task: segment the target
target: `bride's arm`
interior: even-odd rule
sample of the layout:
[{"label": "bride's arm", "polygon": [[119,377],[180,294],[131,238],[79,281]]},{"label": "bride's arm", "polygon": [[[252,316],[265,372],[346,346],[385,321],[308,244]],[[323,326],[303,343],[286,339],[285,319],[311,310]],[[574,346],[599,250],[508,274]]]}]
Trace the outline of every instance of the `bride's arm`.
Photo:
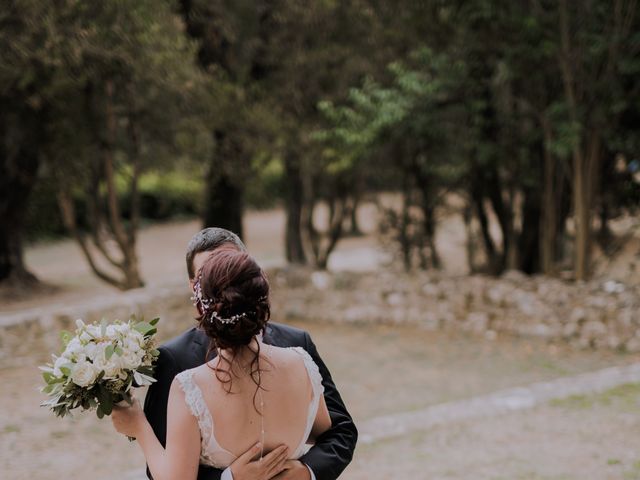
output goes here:
[{"label": "bride's arm", "polygon": [[315,442],[316,438],[331,428],[331,420],[326,403],[324,396],[320,396],[320,399],[316,416],[313,426],[310,433],[309,440]]},{"label": "bride's arm", "polygon": [[200,449],[200,434],[196,419],[190,412],[184,398],[184,393],[174,379],[170,390],[167,411],[167,440],[165,449],[159,441],[137,402],[131,407],[115,407],[112,416],[113,424],[119,432],[136,438],[143,451],[152,476],[156,480],[197,479]]}]

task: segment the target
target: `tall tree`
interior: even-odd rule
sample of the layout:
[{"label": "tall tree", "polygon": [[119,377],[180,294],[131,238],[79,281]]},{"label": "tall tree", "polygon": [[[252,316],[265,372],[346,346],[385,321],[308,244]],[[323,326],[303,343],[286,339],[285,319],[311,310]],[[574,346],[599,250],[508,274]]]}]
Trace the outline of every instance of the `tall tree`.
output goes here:
[{"label": "tall tree", "polygon": [[21,286],[33,284],[37,278],[25,266],[23,256],[23,229],[29,198],[37,178],[39,167],[42,161],[42,149],[46,141],[46,122],[49,115],[50,86],[58,71],[59,59],[54,52],[48,53],[43,45],[56,43],[51,17],[51,6],[36,1],[22,0],[3,5],[0,16],[0,125],[0,283]]},{"label": "tall tree", "polygon": [[274,2],[241,0],[235,2],[195,0],[181,0],[180,9],[187,26],[187,33],[198,42],[197,60],[201,68],[211,76],[212,81],[221,97],[215,100],[214,114],[209,118],[209,126],[214,146],[206,177],[205,198],[203,221],[206,226],[220,226],[231,230],[242,236],[242,215],[244,207],[244,185],[252,170],[252,159],[262,132],[259,123],[263,116],[256,93],[257,83],[267,74],[262,56],[269,41],[269,26],[274,10]]},{"label": "tall tree", "polygon": [[[164,156],[177,154],[174,140],[182,122],[189,118],[190,93],[201,85],[198,73],[190,60],[194,53],[181,31],[179,19],[172,13],[169,2],[137,1],[109,1],[90,4],[72,1],[55,3],[47,6],[46,15],[30,17],[29,27],[51,32],[44,58],[50,59],[54,67],[34,95],[46,99],[48,115],[39,117],[47,134],[46,142],[34,143],[39,149],[39,156],[49,172],[48,181],[55,181],[63,220],[70,233],[76,239],[92,270],[99,278],[121,289],[135,288],[143,284],[138,264],[136,244],[140,213],[138,181],[142,170],[152,162],[159,166]],[[85,215],[78,211],[75,203],[82,205]],[[126,191],[127,202],[121,201]],[[40,53],[36,47],[32,54]]]}]

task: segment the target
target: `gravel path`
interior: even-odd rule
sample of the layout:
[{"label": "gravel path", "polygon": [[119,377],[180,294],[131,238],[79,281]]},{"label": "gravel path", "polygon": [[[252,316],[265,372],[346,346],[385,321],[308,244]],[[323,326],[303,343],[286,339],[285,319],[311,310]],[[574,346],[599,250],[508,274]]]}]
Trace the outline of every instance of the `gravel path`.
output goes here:
[{"label": "gravel path", "polygon": [[536,383],[523,387],[518,387],[500,391],[491,394],[433,406],[416,411],[392,414],[371,419],[360,426],[360,439],[362,443],[368,444],[395,437],[409,435],[431,429],[436,426],[447,425],[461,421],[494,416],[514,411],[528,409],[545,404],[552,400],[566,398],[579,395],[590,395],[604,392],[622,385],[640,383],[640,362],[626,366],[606,368],[598,371]]},{"label": "gravel path", "polygon": [[393,479],[438,480],[626,480],[640,479],[640,453],[637,448],[640,441],[640,386],[635,385],[633,394],[628,396],[612,394],[613,402],[594,401],[589,407],[579,407],[568,404],[551,405],[544,404],[529,410],[514,411],[497,416],[479,417],[438,425],[426,430],[385,441],[361,446],[355,460],[342,477],[346,480]]}]

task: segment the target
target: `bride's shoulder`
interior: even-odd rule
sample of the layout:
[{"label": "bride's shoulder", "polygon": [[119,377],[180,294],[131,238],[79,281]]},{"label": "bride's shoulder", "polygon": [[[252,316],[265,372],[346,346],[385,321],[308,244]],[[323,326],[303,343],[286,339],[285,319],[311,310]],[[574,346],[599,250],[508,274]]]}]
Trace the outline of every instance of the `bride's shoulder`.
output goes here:
[{"label": "bride's shoulder", "polygon": [[282,366],[288,366],[295,368],[305,363],[308,355],[302,347],[296,346],[289,347],[271,347],[270,357],[278,362]]},{"label": "bride's shoulder", "polygon": [[206,364],[200,366],[184,370],[177,374],[175,378],[181,384],[198,382],[199,378],[203,377],[204,370],[208,368]]}]

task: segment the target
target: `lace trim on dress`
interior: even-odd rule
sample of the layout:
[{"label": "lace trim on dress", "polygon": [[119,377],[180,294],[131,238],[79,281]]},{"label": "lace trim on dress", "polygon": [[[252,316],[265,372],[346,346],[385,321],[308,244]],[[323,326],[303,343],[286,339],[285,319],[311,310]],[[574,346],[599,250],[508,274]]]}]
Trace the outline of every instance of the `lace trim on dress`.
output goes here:
[{"label": "lace trim on dress", "polygon": [[212,417],[200,389],[193,379],[194,370],[192,369],[179,373],[176,378],[185,394],[185,400],[192,414],[197,420],[201,436],[201,446],[200,463],[206,464],[219,468],[226,468],[228,465],[218,462],[207,453],[212,450],[225,456],[230,456],[232,461],[236,458],[232,453],[222,448],[217,442],[214,435],[214,426]]},{"label": "lace trim on dress", "polygon": [[324,392],[324,387],[322,384],[322,377],[320,373],[319,368],[307,351],[300,347],[289,347],[302,356],[312,387],[313,396],[308,409],[307,423],[303,437],[293,457],[298,458],[305,453],[305,447],[317,415],[320,398]]}]

